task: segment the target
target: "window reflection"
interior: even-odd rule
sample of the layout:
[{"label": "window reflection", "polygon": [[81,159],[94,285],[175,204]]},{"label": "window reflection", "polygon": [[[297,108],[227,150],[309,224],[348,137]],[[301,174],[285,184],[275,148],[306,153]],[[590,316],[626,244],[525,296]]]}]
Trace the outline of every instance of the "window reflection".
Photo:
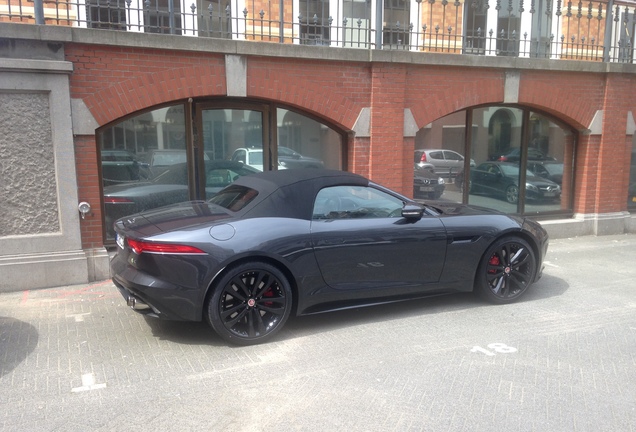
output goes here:
[{"label": "window reflection", "polygon": [[277,108],[277,134],[279,169],[310,168],[342,169],[342,138],[340,134],[322,123],[290,110]]},{"label": "window reflection", "polygon": [[[342,169],[343,139],[341,134],[326,125],[293,111],[278,108],[273,116],[274,109],[260,105],[246,104],[249,109],[214,107],[210,104],[194,106],[197,125],[187,125],[184,104],[165,107],[143,113],[101,130],[98,135],[100,149],[104,207],[104,221],[107,241],[114,239],[113,223],[118,219],[139,212],[192,199],[209,199],[241,176],[272,169],[321,168]],[[187,131],[191,128],[201,144],[198,149],[186,141]],[[278,136],[269,142],[269,133],[276,126]],[[274,144],[278,143],[278,161],[271,161],[276,154]]]},{"label": "window reflection", "polygon": [[[427,169],[443,178],[446,184],[440,199],[455,202],[464,202],[464,189],[467,188],[468,203],[496,209],[508,213],[536,214],[569,211],[571,207],[573,168],[574,135],[570,132],[541,114],[507,106],[493,106],[474,109],[469,112],[472,120],[469,147],[466,143],[466,111],[455,113],[433,122],[419,131],[416,137],[414,160],[416,170]],[[469,148],[470,158],[467,162],[464,156]]]},{"label": "window reflection", "polygon": [[[465,160],[464,155],[466,129],[465,125],[466,119],[466,112],[458,112],[445,117],[434,122],[421,129],[416,136],[414,156],[414,174],[416,184],[423,171],[427,170],[435,175],[428,182],[436,181],[444,184],[444,188],[437,187],[438,193],[434,193],[431,198],[457,202],[462,202],[462,192]],[[475,160],[471,158],[469,162],[471,166],[475,166]],[[421,192],[432,192],[425,190]]]}]

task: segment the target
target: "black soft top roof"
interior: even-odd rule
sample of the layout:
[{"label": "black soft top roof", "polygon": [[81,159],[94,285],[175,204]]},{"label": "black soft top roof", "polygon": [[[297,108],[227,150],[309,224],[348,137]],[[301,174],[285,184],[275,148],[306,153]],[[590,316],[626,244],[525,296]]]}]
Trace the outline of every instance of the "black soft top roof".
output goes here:
[{"label": "black soft top roof", "polygon": [[259,191],[258,196],[245,209],[241,216],[250,218],[255,217],[288,217],[306,219],[311,219],[315,198],[319,190],[325,187],[344,185],[368,186],[369,180],[359,175],[343,171],[306,168],[263,172],[241,177],[235,181],[233,185],[244,186]]}]

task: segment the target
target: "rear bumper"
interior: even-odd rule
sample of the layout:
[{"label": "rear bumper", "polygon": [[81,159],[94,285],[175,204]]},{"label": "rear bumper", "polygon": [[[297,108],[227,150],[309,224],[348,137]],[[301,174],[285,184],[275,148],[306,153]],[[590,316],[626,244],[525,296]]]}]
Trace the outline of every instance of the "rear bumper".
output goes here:
[{"label": "rear bumper", "polygon": [[127,306],[128,306],[135,311],[141,314],[158,318],[162,317],[161,316],[161,312],[150,304],[146,302],[125,288],[114,280],[112,280],[126,301]]},{"label": "rear bumper", "polygon": [[198,287],[192,288],[174,284],[162,278],[150,275],[139,269],[129,264],[118,253],[111,262],[112,281],[118,289],[129,307],[138,313],[166,320],[187,321],[202,321],[201,291]]}]

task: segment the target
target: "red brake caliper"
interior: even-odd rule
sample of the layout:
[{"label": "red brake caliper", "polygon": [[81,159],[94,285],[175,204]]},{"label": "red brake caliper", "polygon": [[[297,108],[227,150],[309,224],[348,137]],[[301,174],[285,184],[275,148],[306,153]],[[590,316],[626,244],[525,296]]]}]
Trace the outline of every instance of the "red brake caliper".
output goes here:
[{"label": "red brake caliper", "polygon": [[[275,295],[270,287],[263,295],[263,297],[272,297]],[[272,306],[273,304],[273,302],[265,302],[264,305],[267,306]]]},{"label": "red brake caliper", "polygon": [[[490,259],[489,261],[489,265],[494,266],[499,266],[500,264],[500,260],[498,256],[497,255],[493,255]],[[494,269],[490,269],[489,268],[488,273],[492,274],[496,273],[496,270]]]}]

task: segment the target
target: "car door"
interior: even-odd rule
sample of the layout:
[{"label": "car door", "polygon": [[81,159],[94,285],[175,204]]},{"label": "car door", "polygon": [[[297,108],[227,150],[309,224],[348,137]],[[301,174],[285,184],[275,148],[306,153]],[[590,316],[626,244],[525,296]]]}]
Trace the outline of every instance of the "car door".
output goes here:
[{"label": "car door", "polygon": [[427,161],[431,163],[435,168],[435,173],[441,174],[445,174],[449,173],[450,169],[446,161],[445,162],[443,151],[438,150],[428,152],[428,156]]},{"label": "car door", "polygon": [[456,175],[463,169],[464,161],[463,157],[459,154],[453,151],[445,150],[444,153],[444,158],[446,163],[449,168],[449,173],[452,175]]},{"label": "car door", "polygon": [[485,163],[480,165],[471,172],[471,176],[473,184],[473,191],[484,193],[490,196],[499,196],[505,188],[503,184],[506,180],[497,165],[490,163]]},{"label": "car door", "polygon": [[[371,187],[349,186],[338,186],[321,190],[316,199],[311,227],[311,236],[316,258],[323,277],[328,285],[337,290],[349,290],[353,299],[358,292],[362,296],[369,296],[369,290],[387,288],[391,290],[390,295],[405,294],[423,290],[425,286],[438,281],[444,264],[447,240],[445,228],[438,217],[426,216],[416,220],[403,218],[400,213],[404,203],[398,198],[383,191]],[[378,290],[377,295],[387,295],[386,290]]]}]

